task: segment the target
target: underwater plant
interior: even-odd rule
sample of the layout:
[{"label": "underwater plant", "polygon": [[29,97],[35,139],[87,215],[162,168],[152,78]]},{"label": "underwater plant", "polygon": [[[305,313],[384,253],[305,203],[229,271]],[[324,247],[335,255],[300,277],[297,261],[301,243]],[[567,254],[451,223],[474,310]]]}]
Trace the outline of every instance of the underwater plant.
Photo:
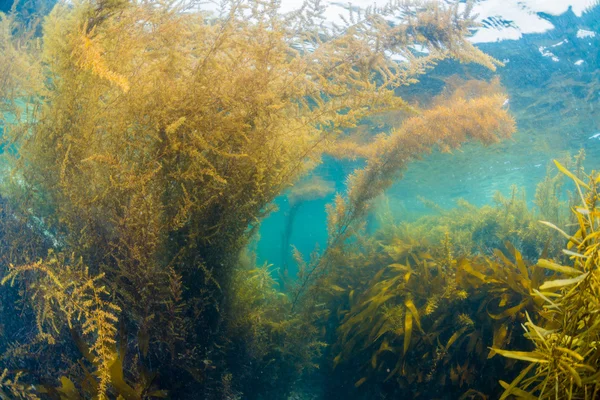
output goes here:
[{"label": "underwater plant", "polygon": [[246,252],[241,258],[239,266],[235,269],[232,284],[237,295],[231,299],[230,311],[227,324],[228,334],[237,361],[242,353],[257,367],[249,369],[247,365],[234,361],[230,365],[230,370],[242,387],[254,389],[246,391],[245,398],[255,398],[259,392],[258,398],[288,398],[299,378],[319,368],[318,362],[325,347],[320,330],[315,322],[319,316],[313,313],[310,321],[300,314],[289,315],[289,297],[275,289],[277,285],[268,265],[257,266],[252,253]]},{"label": "underwater plant", "polygon": [[[506,194],[496,191],[491,197],[491,204],[478,206],[462,198],[457,199],[454,207],[447,209],[423,197],[417,199],[431,211],[424,215],[415,215],[409,210],[392,213],[389,203],[377,203],[371,214],[376,214],[379,240],[390,242],[398,239],[405,242],[419,242],[430,248],[442,245],[448,233],[452,235],[452,245],[455,256],[465,256],[477,254],[492,256],[496,250],[512,253],[504,244],[508,242],[517,249],[528,262],[536,263],[543,252],[554,255],[559,254],[564,244],[564,237],[540,224],[539,220],[548,221],[560,227],[572,222],[568,212],[569,204],[575,205],[572,192],[565,189],[564,174],[548,165],[546,176],[536,186],[532,207],[529,203],[524,189],[513,185]],[[582,152],[574,158],[564,157],[564,164],[575,167],[581,162]]]},{"label": "underwater plant", "polygon": [[[69,260],[63,255],[50,253],[46,260],[16,267],[11,266],[8,274],[3,277],[1,283],[12,282],[21,274],[32,273],[39,275],[33,282],[28,291],[35,309],[38,338],[51,344],[56,343],[55,335],[63,334],[63,319],[71,330],[77,322],[80,326],[81,334],[93,338],[89,350],[97,367],[97,372],[99,379],[97,393],[99,399],[107,399],[107,389],[111,382],[110,369],[116,355],[111,348],[116,343],[117,323],[121,308],[107,300],[108,290],[97,282],[102,279],[104,275],[90,276],[88,267],[82,264],[82,259]],[[56,314],[64,314],[62,319]]]},{"label": "underwater plant", "polygon": [[[553,207],[550,215],[538,209],[532,209],[528,207],[524,191],[512,186],[508,198],[498,191],[494,195],[492,204],[478,207],[463,199],[457,200],[456,207],[446,210],[424,199],[421,200],[430,208],[434,208],[435,212],[410,222],[400,222],[394,226],[388,227],[392,234],[422,238],[431,244],[443,242],[446,232],[452,232],[454,252],[461,255],[478,254],[493,255],[495,249],[508,250],[504,245],[508,240],[529,261],[537,260],[544,251],[554,255],[562,248],[563,238],[554,232],[548,230],[537,222],[541,219],[547,220],[559,225],[568,222],[567,215],[558,211],[557,206],[567,207],[555,193],[545,198],[543,206]],[[538,186],[535,197],[547,185],[555,185],[556,181],[546,178]]]},{"label": "underwater plant", "polygon": [[[447,151],[471,139],[489,143],[509,137],[515,123],[503,106],[504,96],[493,83],[486,94],[469,95],[456,90],[421,110],[396,95],[397,87],[412,84],[439,61],[449,58],[476,63],[493,70],[499,63],[472,45],[466,38],[474,24],[471,5],[400,1],[359,14],[351,13],[347,24],[327,28],[322,22],[323,5],[310,0],[297,13],[281,14],[277,4],[246,0],[224,2],[214,14],[196,10],[193,3],[174,1],[83,0],[58,4],[44,20],[42,39],[10,27],[16,20],[2,16],[0,65],[5,74],[0,82],[5,146],[2,191],[11,212],[0,224],[12,224],[15,217],[26,228],[2,251],[7,270],[2,281],[14,283],[33,311],[25,321],[38,329],[34,339],[23,333],[21,350],[34,341],[56,357],[54,368],[40,368],[35,359],[28,360],[49,393],[77,393],[86,398],[149,398],[165,395],[153,387],[167,388],[171,397],[202,396],[209,398],[247,390],[247,377],[266,372],[259,384],[271,383],[278,374],[287,374],[291,383],[318,358],[322,347],[317,323],[329,312],[310,295],[367,213],[370,201],[393,183],[408,163],[437,148]],[[366,163],[350,177],[346,196],[339,196],[329,211],[330,241],[323,255],[315,255],[288,298],[272,290],[273,282],[263,268],[239,268],[240,255],[263,218],[273,207],[273,200],[314,168],[325,152],[340,158],[362,158]],[[362,149],[344,134],[372,114],[401,109],[408,115],[392,133],[379,135]],[[415,44],[430,49],[427,55],[414,54]],[[388,21],[394,14],[404,17],[397,24]],[[401,55],[406,62],[395,62],[389,54]],[[28,247],[26,260],[17,250]],[[231,354],[243,354],[231,365]],[[56,376],[61,376],[61,387],[55,388]]]},{"label": "underwater plant", "polygon": [[[559,253],[556,249],[564,237],[536,222],[540,216],[560,216],[560,221],[567,222],[566,215],[556,212],[559,205],[566,209],[566,203],[561,201],[561,180],[549,169],[550,175],[539,184],[537,193],[552,194],[542,206],[532,211],[514,187],[511,199],[496,194],[496,205],[479,208],[462,201],[459,208],[421,218],[414,222],[395,224],[389,213],[384,214],[378,230],[372,234],[360,226],[354,235],[329,256],[330,267],[310,293],[329,308],[326,325],[334,327],[329,333],[331,346],[328,356],[334,367],[330,373],[335,377],[329,389],[332,394],[344,389],[352,397],[376,393],[413,398],[432,398],[443,394],[455,398],[494,398],[501,395],[503,388],[497,381],[500,376],[510,380],[519,373],[515,360],[502,360],[493,356],[513,348],[531,350],[532,344],[520,334],[522,325],[530,319],[540,321],[544,300],[534,295],[552,274],[536,266],[538,258]],[[494,231],[480,228],[493,222],[497,227]],[[522,250],[529,250],[527,258]]]},{"label": "underwater plant", "polygon": [[580,202],[572,211],[577,221],[577,231],[573,234],[569,234],[549,222],[541,221],[560,233],[568,241],[567,248],[562,252],[570,258],[569,265],[562,265],[551,259],[541,258],[536,265],[540,269],[554,272],[559,275],[545,280],[539,288],[532,292],[532,297],[543,302],[543,310],[539,311],[539,320],[535,321],[530,318],[524,323],[525,335],[535,346],[534,351],[493,350],[505,357],[530,362],[511,383],[500,381],[505,390],[503,397],[531,398],[590,399],[597,398],[600,388],[598,377],[600,354],[598,347],[600,332],[598,319],[600,284],[598,269],[598,218],[600,214],[597,208],[599,177],[594,171],[583,180],[555,161],[558,168],[575,183]]},{"label": "underwater plant", "polygon": [[40,399],[35,393],[35,389],[29,385],[19,382],[22,376],[22,372],[18,372],[12,377],[8,375],[8,370],[5,368],[0,376],[0,399],[5,400],[15,399],[36,400]]},{"label": "underwater plant", "polygon": [[462,97],[460,91],[453,94],[442,94],[436,106],[417,115],[406,119],[400,127],[387,134],[378,134],[368,146],[358,146],[342,140],[333,155],[365,158],[366,166],[356,170],[349,176],[345,197],[338,193],[333,204],[328,205],[328,243],[324,253],[299,280],[293,303],[299,302],[307,293],[313,282],[326,273],[329,265],[329,257],[342,248],[345,241],[353,235],[368,212],[372,200],[381,194],[397,180],[408,163],[437,148],[443,151],[450,151],[470,139],[477,140],[488,144],[509,137],[515,130],[514,120],[502,107],[504,96],[496,91],[498,85],[493,82],[486,86],[490,89],[470,98]]},{"label": "underwater plant", "polygon": [[344,382],[354,378],[354,387],[368,386],[365,393],[382,390],[385,386],[385,392],[413,398],[430,398],[442,390],[458,398],[469,391],[487,395],[498,393],[500,388],[495,382],[497,375],[510,376],[512,363],[502,363],[488,359],[494,355],[487,347],[503,348],[509,343],[527,348],[527,341],[519,337],[520,323],[525,321],[525,312],[534,313],[541,308],[541,301],[530,296],[544,278],[544,272],[525,264],[521,255],[510,243],[506,244],[508,255],[497,250],[493,256],[462,255],[455,258],[451,241],[452,233],[448,233],[444,242],[438,247],[417,241],[411,242],[399,237],[379,236],[348,245],[336,261],[340,267],[333,269],[323,284],[323,290],[335,293],[336,301],[330,301],[334,306],[337,327],[332,355],[335,375]]}]

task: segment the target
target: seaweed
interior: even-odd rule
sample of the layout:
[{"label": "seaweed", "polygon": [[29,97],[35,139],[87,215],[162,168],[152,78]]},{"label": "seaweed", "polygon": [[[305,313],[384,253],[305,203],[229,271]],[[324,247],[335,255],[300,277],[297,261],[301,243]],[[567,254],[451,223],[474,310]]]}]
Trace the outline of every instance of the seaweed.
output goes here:
[{"label": "seaweed", "polygon": [[17,372],[13,377],[9,376],[8,370],[5,368],[0,376],[0,399],[5,400],[13,399],[36,400],[40,399],[35,393],[35,388],[31,387],[30,385],[21,383],[20,380],[23,374],[22,372]]},{"label": "seaweed", "polygon": [[[308,2],[298,12],[282,15],[276,2],[227,1],[213,14],[195,10],[192,2],[79,1],[58,4],[44,20],[41,41],[25,29],[13,29],[16,19],[2,15],[0,63],[3,73],[0,90],[4,116],[3,139],[9,150],[2,155],[7,174],[0,187],[12,209],[1,224],[22,227],[2,250],[8,269],[1,281],[14,283],[32,310],[22,325],[37,328],[37,334],[18,337],[12,354],[41,346],[49,359],[27,361],[49,395],[107,398],[113,396],[136,398],[163,395],[158,386],[177,398],[245,394],[258,384],[275,397],[289,393],[298,375],[317,366],[323,354],[323,323],[332,313],[316,295],[346,245],[354,242],[373,199],[395,182],[408,163],[437,148],[447,152],[472,139],[488,144],[511,136],[516,126],[503,105],[505,97],[497,83],[481,84],[489,93],[447,92],[427,109],[419,109],[396,94],[397,87],[411,84],[441,60],[450,58],[494,69],[501,64],[472,45],[466,38],[475,24],[470,5],[396,2],[349,17],[348,23],[328,28],[319,23],[323,10],[319,2]],[[350,176],[347,191],[328,208],[330,239],[323,254],[315,253],[287,294],[276,292],[268,268],[239,260],[263,218],[274,208],[273,200],[312,171],[325,154],[362,159],[366,162]],[[346,135],[366,118],[396,111],[403,116],[398,128],[374,138],[362,149]],[[403,298],[404,324],[420,324],[420,302]],[[408,355],[419,335],[415,332],[403,345]],[[430,48],[428,55],[415,56],[414,44]],[[389,24],[388,16],[406,16],[399,24]],[[398,63],[389,54],[404,56],[408,62]],[[327,286],[336,293],[346,292],[341,286]],[[455,315],[466,328],[470,319]],[[265,372],[258,383],[248,378]]]},{"label": "seaweed", "polygon": [[[510,257],[498,251],[493,258],[469,255],[456,258],[452,255],[451,232],[444,246],[436,251],[423,245],[410,247],[397,238],[389,244],[379,242],[355,268],[367,269],[372,275],[371,280],[363,284],[358,276],[334,279],[335,285],[346,299],[337,309],[340,322],[336,334],[336,354],[333,360],[334,367],[341,368],[356,379],[354,386],[370,385],[372,390],[381,384],[399,395],[428,398],[443,388],[446,393],[452,391],[457,396],[469,389],[491,394],[499,392],[494,387],[494,376],[505,368],[487,360],[495,354],[486,347],[503,348],[508,343],[518,342],[519,323],[525,322],[525,312],[533,313],[541,308],[540,301],[530,298],[530,292],[539,286],[544,274],[525,264],[520,253],[509,243]],[[360,365],[360,374],[350,373],[344,365]],[[386,255],[377,255],[381,250]]]},{"label": "seaweed", "polygon": [[105,286],[100,286],[98,282],[104,275],[90,276],[88,267],[82,264],[81,258],[69,261],[64,255],[50,253],[46,260],[16,267],[11,266],[7,275],[3,277],[2,284],[9,282],[13,283],[19,275],[30,273],[37,275],[29,289],[29,295],[35,311],[38,337],[53,345],[65,324],[72,329],[75,323],[80,323],[81,334],[91,338],[90,357],[97,367],[98,383],[97,398],[105,400],[111,379],[110,370],[114,360],[114,353],[110,347],[117,342],[115,338],[117,331],[116,324],[118,320],[117,315],[122,310],[107,299],[109,294]]},{"label": "seaweed", "polygon": [[572,211],[577,221],[576,232],[570,235],[550,222],[542,221],[545,225],[556,230],[569,241],[563,253],[569,257],[568,265],[564,265],[542,257],[537,264],[538,269],[553,271],[559,275],[547,279],[531,294],[532,298],[544,302],[537,321],[529,317],[524,325],[525,335],[534,345],[534,351],[522,352],[510,350],[498,351],[502,356],[531,363],[510,383],[500,381],[505,389],[502,399],[512,395],[522,398],[576,398],[591,399],[596,398],[600,387],[598,381],[599,353],[597,347],[599,335],[597,316],[598,306],[598,252],[597,235],[598,216],[597,205],[598,175],[594,172],[582,179],[555,161],[557,168],[575,183],[580,202]]}]

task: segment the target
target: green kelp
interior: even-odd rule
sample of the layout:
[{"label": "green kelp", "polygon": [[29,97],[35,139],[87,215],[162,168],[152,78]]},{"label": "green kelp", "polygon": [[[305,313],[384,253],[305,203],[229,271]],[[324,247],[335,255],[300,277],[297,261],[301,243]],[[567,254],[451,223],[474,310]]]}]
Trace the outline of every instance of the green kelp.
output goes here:
[{"label": "green kelp", "polygon": [[[540,217],[567,222],[569,218],[558,209],[568,207],[563,200],[561,174],[549,168],[547,177],[538,185],[536,200],[542,192],[549,195],[543,204],[536,203],[536,209],[528,208],[524,197],[513,187],[510,199],[497,194],[495,206],[476,207],[460,201],[457,208],[419,219],[411,223],[395,223],[392,214],[382,209],[378,230],[372,234],[362,230],[332,255],[332,265],[320,283],[321,299],[327,299],[330,311],[329,324],[336,327],[330,334],[334,382],[329,389],[334,392],[345,386],[350,395],[377,393],[406,397],[432,398],[444,394],[454,398],[493,398],[500,395],[502,388],[497,382],[499,377],[515,377],[519,371],[514,360],[502,361],[495,354],[515,347],[524,351],[531,349],[531,344],[521,334],[521,324],[527,322],[527,314],[535,321],[539,320],[544,300],[533,296],[550,274],[535,266],[537,258],[555,254],[564,237],[537,222]],[[496,229],[481,229],[492,224]]]},{"label": "green kelp", "polygon": [[[2,104],[19,117],[5,122],[4,141],[12,147],[2,159],[10,173],[2,180],[2,194],[13,211],[0,224],[20,222],[27,237],[3,241],[4,283],[13,283],[25,301],[22,325],[38,332],[14,331],[2,341],[13,342],[2,359],[18,359],[32,374],[27,375],[41,396],[51,398],[149,398],[161,396],[219,398],[284,396],[304,371],[314,367],[323,344],[320,338],[328,309],[313,295],[347,241],[361,224],[371,200],[392,184],[409,162],[434,149],[451,150],[470,140],[492,143],[512,135],[515,123],[503,106],[505,97],[497,83],[482,83],[491,90],[469,96],[457,89],[423,110],[396,95],[395,88],[412,83],[443,58],[475,63],[493,70],[499,63],[473,46],[466,38],[474,24],[470,5],[398,2],[351,17],[347,24],[329,29],[320,23],[324,7],[312,0],[296,13],[281,15],[277,4],[248,0],[224,2],[216,14],[200,12],[189,2],[83,1],[59,3],[44,21],[42,39],[20,34],[20,29],[2,29],[0,63],[6,74],[0,82]],[[276,293],[268,271],[240,261],[240,256],[264,216],[273,208],[273,200],[314,168],[324,153],[365,159],[367,164],[350,175],[348,191],[329,208],[330,243],[323,254],[314,256],[290,294]],[[405,115],[396,130],[372,138],[362,154],[345,133],[369,116],[400,111]],[[4,376],[6,388],[16,376],[12,365]],[[415,55],[414,45],[430,48],[429,55]],[[395,14],[407,17],[394,26],[386,18]],[[389,54],[403,55],[407,62],[394,62]],[[3,16],[4,25],[16,22]]]}]

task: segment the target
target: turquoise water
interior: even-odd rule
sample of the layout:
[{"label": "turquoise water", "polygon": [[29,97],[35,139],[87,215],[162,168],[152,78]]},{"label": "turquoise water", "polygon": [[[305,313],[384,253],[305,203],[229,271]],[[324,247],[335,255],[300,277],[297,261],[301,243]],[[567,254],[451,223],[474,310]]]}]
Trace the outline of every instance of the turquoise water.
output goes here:
[{"label": "turquoise water", "polygon": [[[512,184],[524,189],[531,206],[537,184],[543,179],[553,159],[576,154],[583,148],[586,153],[585,165],[592,170],[600,160],[600,135],[600,114],[600,7],[593,7],[578,18],[571,10],[558,16],[540,14],[555,27],[545,33],[525,34],[519,39],[479,44],[481,49],[506,64],[496,71],[510,98],[508,107],[516,119],[518,130],[511,140],[486,147],[469,144],[451,154],[435,153],[409,165],[401,180],[386,193],[391,208],[398,219],[410,219],[431,212],[418,197],[432,201],[446,209],[454,207],[457,199],[464,199],[475,205],[490,204],[496,190],[508,197]],[[291,243],[305,254],[309,254],[316,246],[322,248],[326,242],[325,206],[333,197],[328,197],[302,205],[295,224]],[[277,264],[281,242],[279,228],[288,209],[285,196],[277,200],[280,211],[268,217],[261,227],[258,253],[261,260]],[[411,90],[425,90],[432,94],[438,93],[447,77],[457,73],[469,76],[483,73],[480,69],[447,62],[440,65]],[[315,173],[335,182],[337,191],[343,191],[346,176],[354,168],[332,160],[326,161]],[[582,31],[590,32],[584,37],[578,37]]]}]

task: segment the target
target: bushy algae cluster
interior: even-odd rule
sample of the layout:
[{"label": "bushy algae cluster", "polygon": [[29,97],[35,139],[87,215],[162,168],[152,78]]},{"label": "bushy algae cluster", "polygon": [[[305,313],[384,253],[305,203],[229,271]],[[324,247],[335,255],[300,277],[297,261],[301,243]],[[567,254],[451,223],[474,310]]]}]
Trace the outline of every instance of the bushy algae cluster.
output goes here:
[{"label": "bushy algae cluster", "polygon": [[[418,239],[426,228],[386,228],[368,235],[363,228],[373,200],[399,179],[407,164],[434,150],[449,151],[470,140],[488,144],[510,137],[516,128],[498,81],[466,81],[437,95],[423,107],[399,97],[397,88],[415,83],[441,60],[453,59],[494,70],[500,63],[471,45],[467,37],[474,24],[470,5],[395,1],[381,8],[350,14],[342,27],[323,24],[323,4],[311,0],[296,12],[282,15],[276,2],[224,1],[215,13],[200,12],[193,3],[176,1],[80,0],[57,4],[46,17],[24,19],[16,11],[0,16],[0,93],[4,150],[2,161],[0,239],[2,290],[0,309],[0,399],[284,398],[317,368],[333,377],[322,390],[359,397],[366,392],[429,398],[446,390],[467,398],[505,391],[520,396],[556,393],[593,398],[596,362],[593,302],[596,237],[595,175],[585,178],[562,169],[574,179],[581,194],[580,232],[569,238],[574,265],[555,264],[541,242],[549,237],[521,219],[528,211],[502,198],[496,211],[480,211],[481,218],[496,219],[503,248],[476,248],[496,242],[464,233],[471,228],[439,219],[422,222],[434,227],[430,241]],[[277,283],[269,265],[257,266],[250,244],[263,217],[273,209],[274,199],[298,183],[287,196],[298,203],[330,192],[327,182],[308,176],[324,155],[361,161],[348,178],[347,187],[328,208],[328,243],[308,259],[294,252],[299,274],[290,277],[285,264]],[[355,135],[355,127],[383,115],[394,120],[394,129],[374,135]],[[560,325],[558,316],[569,313],[580,322]],[[519,373],[515,359],[534,362]],[[568,275],[549,278],[539,267]],[[519,322],[527,323],[528,337],[521,336]],[[491,372],[483,378],[474,375],[483,368]],[[549,202],[542,211],[559,209]],[[543,257],[535,267],[530,258]],[[552,181],[542,188],[551,193]]]}]

